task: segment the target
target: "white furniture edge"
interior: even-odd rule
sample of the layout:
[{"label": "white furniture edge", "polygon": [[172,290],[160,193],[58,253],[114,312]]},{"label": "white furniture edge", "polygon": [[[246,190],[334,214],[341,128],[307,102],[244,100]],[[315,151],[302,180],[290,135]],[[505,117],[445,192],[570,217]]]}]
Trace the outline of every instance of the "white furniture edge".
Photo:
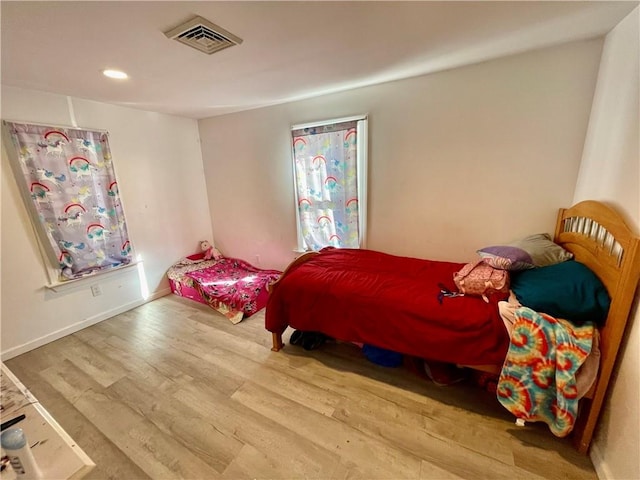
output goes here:
[{"label": "white furniture edge", "polygon": [[3,375],[6,375],[25,396],[31,404],[38,412],[50,425],[63,440],[83,462],[84,466],[74,474],[71,478],[81,478],[95,467],[95,463],[91,459],[76,443],[40,403],[37,399],[8,368],[3,362],[1,366]]}]

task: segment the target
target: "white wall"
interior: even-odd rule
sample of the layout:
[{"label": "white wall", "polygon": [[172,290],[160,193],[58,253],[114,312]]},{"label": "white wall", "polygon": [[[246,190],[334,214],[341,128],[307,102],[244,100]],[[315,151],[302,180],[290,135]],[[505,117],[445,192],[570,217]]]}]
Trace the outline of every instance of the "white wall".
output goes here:
[{"label": "white wall", "polygon": [[[640,213],[639,90],[640,86],[639,69],[640,47],[638,26],[640,22],[639,8],[637,8],[608,34],[605,40],[591,116],[574,201],[589,199],[606,201],[624,213],[630,225],[640,232]],[[601,479],[640,479],[640,413],[640,314],[636,294],[635,309],[632,313],[616,375],[596,435],[592,449],[592,458]]]},{"label": "white wall", "polygon": [[289,126],[293,124],[364,113],[370,114],[369,203],[368,248],[394,253],[435,259],[464,261],[474,258],[476,248],[514,239],[527,234],[553,230],[558,208],[572,202],[597,74],[602,40],[592,40],[531,52],[425,76],[325,96],[309,100],[201,120],[199,124],[205,170],[216,243],[223,252],[253,261],[259,254],[263,266],[283,268],[291,260],[296,241]]},{"label": "white wall", "polygon": [[[150,299],[168,293],[168,283],[165,277],[166,270],[177,259],[197,250],[199,240],[213,237],[196,120],[113,106],[72,97],[72,106],[78,126],[108,130],[115,169],[127,220],[129,233],[136,253],[141,256]],[[6,359],[138,305],[144,301],[144,286],[137,268],[133,267],[92,281],[60,293],[45,289],[47,277],[26,208],[18,190],[3,145],[2,154],[1,230],[2,267],[1,276],[2,296],[1,315],[2,337],[2,358]],[[66,96],[51,94],[2,86],[2,119],[66,126],[73,124]],[[96,298],[91,295],[90,285],[99,283],[104,293]]]}]

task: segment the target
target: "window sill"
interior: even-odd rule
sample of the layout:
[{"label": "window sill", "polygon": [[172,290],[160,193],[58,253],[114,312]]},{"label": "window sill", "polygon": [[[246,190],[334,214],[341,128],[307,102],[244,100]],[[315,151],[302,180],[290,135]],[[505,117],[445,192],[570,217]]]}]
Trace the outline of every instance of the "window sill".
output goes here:
[{"label": "window sill", "polygon": [[118,274],[133,267],[138,265],[141,262],[135,261],[126,265],[118,267],[101,272],[96,272],[83,277],[61,282],[53,282],[45,285],[45,288],[58,292],[63,292],[83,287],[90,283],[94,283],[101,280]]}]

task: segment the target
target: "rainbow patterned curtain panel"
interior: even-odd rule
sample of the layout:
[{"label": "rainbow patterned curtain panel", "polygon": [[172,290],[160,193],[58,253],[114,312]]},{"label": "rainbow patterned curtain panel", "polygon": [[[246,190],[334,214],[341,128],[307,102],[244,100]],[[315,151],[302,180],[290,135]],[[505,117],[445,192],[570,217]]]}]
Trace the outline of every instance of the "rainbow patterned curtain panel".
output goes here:
[{"label": "rainbow patterned curtain panel", "polygon": [[132,251],[111,157],[107,132],[4,122],[6,131],[10,135],[17,160],[14,164],[17,180],[25,190],[25,198],[35,214],[52,250],[51,255],[59,267],[61,281],[73,279],[131,263]]}]

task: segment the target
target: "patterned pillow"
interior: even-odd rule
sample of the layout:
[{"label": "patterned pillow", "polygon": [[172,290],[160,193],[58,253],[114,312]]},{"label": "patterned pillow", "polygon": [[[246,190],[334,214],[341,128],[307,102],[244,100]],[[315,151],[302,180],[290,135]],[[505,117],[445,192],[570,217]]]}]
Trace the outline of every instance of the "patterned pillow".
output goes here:
[{"label": "patterned pillow", "polygon": [[553,242],[549,233],[531,235],[519,241],[504,245],[484,247],[476,252],[489,264],[495,268],[512,271],[516,271],[557,264],[573,258],[572,254],[560,246]]}]

